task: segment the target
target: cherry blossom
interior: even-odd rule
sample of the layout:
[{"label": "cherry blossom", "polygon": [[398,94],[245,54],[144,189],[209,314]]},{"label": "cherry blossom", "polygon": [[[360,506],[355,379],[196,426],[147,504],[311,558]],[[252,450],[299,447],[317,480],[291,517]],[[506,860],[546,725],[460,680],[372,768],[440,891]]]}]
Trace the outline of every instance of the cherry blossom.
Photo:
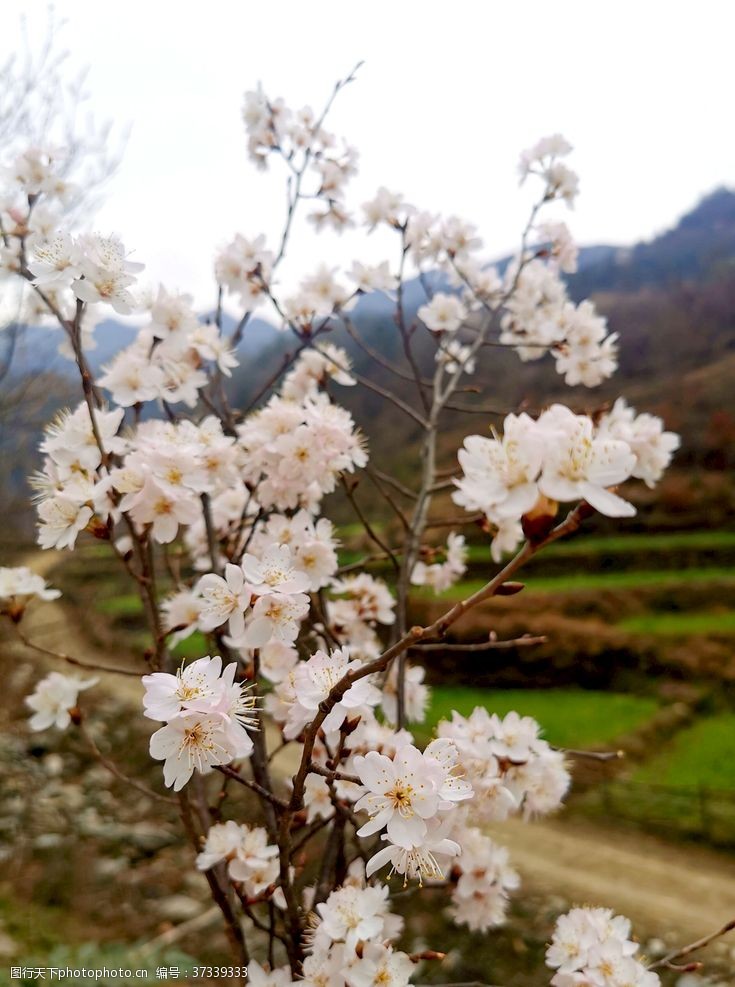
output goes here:
[{"label": "cherry blossom", "polygon": [[621,916],[616,916],[611,909],[586,907],[574,909],[558,918],[552,941],[546,953],[547,966],[558,970],[551,981],[552,987],[565,987],[569,984],[582,984],[586,982],[603,987],[616,987],[623,984],[633,987],[658,987],[660,980],[658,975],[648,970],[635,956],[639,945],[630,939],[631,927],[629,920]]},{"label": "cherry blossom", "polygon": [[37,732],[53,726],[59,729],[64,729],[71,723],[71,711],[76,707],[79,693],[93,686],[98,682],[97,678],[83,679],[66,675],[56,672],[51,672],[38,683],[33,693],[25,698],[25,704],[34,714],[29,721],[30,728]]},{"label": "cherry blossom", "polygon": [[250,897],[256,897],[277,880],[278,874],[278,847],[269,843],[266,831],[259,827],[250,827],[231,820],[210,826],[203,848],[196,861],[199,870],[206,871],[222,861],[227,861],[228,874],[234,881],[242,882],[246,894]]},{"label": "cherry blossom", "polygon": [[354,759],[355,769],[367,792],[354,804],[357,811],[366,810],[371,818],[358,831],[359,836],[369,836],[385,828],[389,840],[397,845],[409,847],[420,846],[428,831],[427,820],[433,819],[439,812],[454,809],[454,803],[472,797],[472,787],[452,774],[455,764],[456,747],[436,741],[423,753],[410,744],[400,748],[392,759],[374,751]]},{"label": "cherry blossom", "polygon": [[201,772],[206,772],[216,765],[227,764],[237,757],[248,756],[252,750],[252,741],[245,743],[249,739],[227,729],[230,725],[220,713],[187,712],[179,715],[153,734],[150,741],[150,753],[152,758],[164,761],[163,771],[165,785],[179,791],[189,781],[195,769]]},{"label": "cherry blossom", "polygon": [[59,598],[61,594],[59,590],[49,587],[44,579],[31,571],[28,567],[20,566],[18,567],[0,567],[0,600],[8,600],[16,604],[25,604],[30,598],[35,597],[43,601],[51,601]]},{"label": "cherry blossom", "polygon": [[427,328],[435,332],[456,332],[467,317],[467,312],[460,300],[456,296],[440,293],[435,294],[431,301],[418,309],[418,316],[423,321]]},{"label": "cherry blossom", "polygon": [[[305,662],[297,663],[292,674],[292,683],[296,699],[289,711],[284,732],[285,737],[295,737],[315,716],[321,702],[326,699],[333,687],[347,674],[360,668],[362,664],[359,660],[350,660],[348,648],[334,650],[328,654],[319,650]],[[347,717],[353,715],[363,707],[376,705],[380,699],[380,691],[364,676],[350,686],[332,708],[323,722],[322,727],[327,734],[338,729]]]},{"label": "cherry blossom", "polygon": [[212,573],[202,576],[197,585],[197,592],[203,601],[199,617],[199,625],[205,630],[211,630],[228,623],[230,633],[233,638],[241,638],[245,629],[244,613],[248,609],[253,594],[245,579],[245,574],[241,566],[228,563],[225,567],[224,577]]}]

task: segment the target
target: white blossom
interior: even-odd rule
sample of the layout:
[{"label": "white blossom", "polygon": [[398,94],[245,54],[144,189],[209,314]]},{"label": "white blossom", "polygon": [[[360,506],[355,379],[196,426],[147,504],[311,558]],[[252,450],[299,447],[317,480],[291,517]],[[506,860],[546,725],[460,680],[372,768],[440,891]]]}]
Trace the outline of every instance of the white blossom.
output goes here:
[{"label": "white blossom", "polygon": [[85,680],[55,672],[51,672],[37,684],[34,692],[25,699],[25,703],[35,714],[29,719],[29,726],[34,731],[40,731],[53,726],[59,729],[64,729],[71,723],[71,712],[77,705],[79,692],[88,689],[97,683],[98,679],[94,678]]}]

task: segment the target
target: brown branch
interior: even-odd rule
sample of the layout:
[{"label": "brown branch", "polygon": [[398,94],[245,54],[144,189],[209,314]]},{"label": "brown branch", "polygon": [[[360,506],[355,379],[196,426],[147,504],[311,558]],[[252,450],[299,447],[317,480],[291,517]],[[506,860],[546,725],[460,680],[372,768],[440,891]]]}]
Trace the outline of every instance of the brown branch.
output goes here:
[{"label": "brown branch", "polygon": [[358,482],[355,480],[349,480],[341,473],[341,481],[348,498],[354,509],[367,534],[387,556],[391,561],[396,571],[400,571],[400,564],[396,555],[393,551],[377,534],[357,502],[353,492]]},{"label": "brown branch", "polygon": [[552,749],[569,756],[574,757],[605,762],[615,760],[619,760],[625,758],[625,752],[621,750],[616,751],[604,752],[590,751],[553,747]]},{"label": "brown branch", "polygon": [[522,647],[533,646],[546,643],[548,639],[545,635],[532,636],[528,634],[515,639],[497,640],[491,637],[489,640],[475,643],[454,643],[450,642],[420,643],[412,646],[410,650],[427,651],[445,650],[446,651],[479,652],[491,650],[507,650]]},{"label": "brown branch", "polygon": [[35,643],[29,640],[16,625],[15,629],[18,636],[25,646],[43,655],[65,661],[73,666],[82,668],[86,670],[130,676],[140,679],[141,675],[138,671],[108,666],[88,663],[67,654],[51,650]]},{"label": "brown branch", "polygon": [[256,792],[260,797],[265,799],[282,811],[287,808],[287,803],[256,782],[249,779],[241,775],[237,770],[232,768],[228,765],[216,765],[215,769],[240,784]]},{"label": "brown branch", "polygon": [[418,378],[411,374],[406,373],[399,369],[362,339],[350,319],[343,315],[342,320],[346,330],[351,337],[363,351],[382,367],[402,379],[411,382],[416,382],[422,387],[432,388],[431,381]]},{"label": "brown branch", "polygon": [[398,518],[405,531],[410,531],[410,525],[406,516],[391,494],[384,487],[377,476],[375,471],[368,466],[365,470],[369,478],[384,499],[392,509]]},{"label": "brown branch", "polygon": [[309,772],[324,777],[328,782],[332,782],[336,780],[345,781],[361,785],[361,780],[355,775],[334,770],[330,770],[322,767],[316,764],[312,764],[309,769]]},{"label": "brown branch", "polygon": [[378,469],[373,467],[373,471],[381,480],[390,485],[400,493],[409,498],[415,500],[418,495],[417,493],[401,483],[397,479],[386,473]]},{"label": "brown branch", "polygon": [[[242,928],[233,911],[229,900],[219,881],[214,869],[204,871],[205,878],[208,882],[213,899],[220,910],[225,922],[225,931],[237,964],[246,967],[250,959]],[[200,849],[200,841],[194,821],[188,792],[186,788],[178,793],[179,808],[183,824],[192,845],[197,853]]]},{"label": "brown branch", "polygon": [[667,967],[675,961],[684,958],[705,947],[717,939],[727,934],[735,928],[735,919],[732,919],[718,930],[695,941],[686,946],[669,953],[659,960],[649,965],[647,969],[652,970],[662,967]]}]

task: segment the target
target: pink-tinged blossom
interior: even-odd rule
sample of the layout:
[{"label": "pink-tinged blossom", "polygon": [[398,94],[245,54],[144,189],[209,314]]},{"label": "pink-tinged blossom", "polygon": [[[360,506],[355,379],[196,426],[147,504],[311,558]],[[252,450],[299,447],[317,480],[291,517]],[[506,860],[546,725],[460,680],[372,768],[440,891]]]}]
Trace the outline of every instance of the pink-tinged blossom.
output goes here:
[{"label": "pink-tinged blossom", "polygon": [[258,598],[253,606],[252,617],[244,633],[241,637],[233,631],[231,622],[230,628],[233,639],[241,640],[243,645],[250,648],[262,647],[273,640],[285,643],[292,643],[298,636],[301,621],[309,612],[309,597],[301,593],[289,594],[271,593]]},{"label": "pink-tinged blossom", "polygon": [[[408,723],[422,722],[425,720],[426,710],[429,700],[429,687],[424,683],[425,669],[418,665],[406,665],[404,679],[404,696],[405,718]],[[397,683],[398,670],[395,663],[390,669],[383,683],[380,703],[386,720],[389,724],[394,725],[398,722]]]},{"label": "pink-tinged blossom", "polygon": [[520,886],[520,876],[509,866],[509,855],[507,849],[496,844],[492,839],[475,827],[459,826],[455,834],[462,847],[462,856],[454,863],[460,874],[451,892],[450,914],[454,923],[465,925],[473,931],[484,932],[504,923],[510,894]]},{"label": "pink-tinged blossom", "polygon": [[561,752],[554,750],[541,737],[539,724],[530,717],[522,717],[512,711],[502,718],[489,712],[485,707],[476,707],[468,718],[453,711],[451,720],[442,720],[438,727],[439,736],[452,742],[458,751],[464,771],[474,791],[472,811],[478,818],[489,821],[499,821],[521,811],[526,817],[549,814],[559,808],[570,784],[570,777]]},{"label": "pink-tinged blossom", "polygon": [[34,283],[39,286],[46,286],[50,284],[59,284],[68,285],[71,280],[79,277],[81,272],[80,263],[81,257],[80,252],[69,234],[62,232],[57,232],[52,239],[35,243],[32,258],[27,265],[34,278]]},{"label": "pink-tinged blossom", "polygon": [[551,982],[552,987],[564,987],[568,984],[591,984],[597,987],[660,987],[660,978],[635,957],[639,945],[630,939],[631,927],[628,919],[615,915],[611,909],[585,907],[572,909],[557,920],[552,941],[546,952],[546,964],[557,971]]},{"label": "pink-tinged blossom", "polygon": [[456,747],[436,740],[424,753],[411,745],[400,748],[392,759],[374,751],[354,758],[355,771],[367,791],[355,804],[356,811],[366,810],[371,818],[358,831],[358,836],[369,836],[385,828],[390,842],[407,847],[421,846],[428,831],[427,821],[436,817],[438,813],[452,809],[457,801],[462,801],[472,796],[472,788],[453,774],[456,763]]},{"label": "pink-tinged blossom", "polygon": [[179,668],[175,675],[161,672],[156,672],[142,677],[142,682],[146,690],[143,699],[144,715],[154,720],[167,721],[190,708],[192,703],[203,700],[215,701],[219,691],[220,678],[222,671],[222,659],[217,656],[213,658],[203,657]]},{"label": "pink-tinged blossom", "polygon": [[[316,716],[320,703],[327,698],[332,688],[347,674],[361,668],[362,664],[359,660],[350,660],[349,649],[343,648],[328,653],[319,650],[309,659],[296,665],[292,674],[293,687],[296,699],[289,711],[284,733],[287,738],[296,737]],[[322,728],[327,733],[337,730],[347,717],[355,715],[363,707],[374,706],[380,701],[380,692],[366,676],[357,680],[332,707],[323,722]]]},{"label": "pink-tinged blossom", "polygon": [[443,592],[452,586],[466,571],[466,562],[467,552],[464,536],[451,532],[447,540],[445,562],[428,564],[420,560],[415,564],[411,574],[411,584],[420,586],[426,585],[431,587],[435,593]]},{"label": "pink-tinged blossom", "polygon": [[[410,847],[388,843],[371,857],[366,866],[366,876],[370,876],[383,868],[389,862],[391,867],[388,877],[395,873],[404,877],[404,885],[411,880],[416,880],[422,885],[424,881],[440,880],[444,878],[446,863],[462,852],[460,845],[455,841],[447,838],[443,835],[442,828],[431,825],[420,843]],[[382,839],[387,841],[388,837],[384,834]]]},{"label": "pink-tinged blossom", "polygon": [[631,476],[642,479],[650,489],[659,481],[680,444],[680,437],[675,433],[664,430],[663,421],[658,417],[647,413],[637,414],[633,408],[629,407],[623,398],[619,398],[609,413],[603,416],[598,426],[598,435],[624,441],[629,445],[636,459]]},{"label": "pink-tinged blossom", "polygon": [[380,187],[373,199],[364,203],[362,207],[366,225],[372,230],[379,224],[384,223],[390,226],[398,226],[401,213],[405,208],[403,201],[403,196],[399,193],[390,192],[386,187]]},{"label": "pink-tinged blossom", "polygon": [[190,636],[197,629],[202,607],[202,600],[199,594],[189,589],[182,589],[161,601],[161,607],[167,639],[171,647]]},{"label": "pink-tinged blossom", "polygon": [[347,884],[331,892],[326,901],[316,905],[320,920],[315,932],[315,949],[336,942],[343,942],[348,949],[353,949],[360,941],[367,942],[380,939],[385,930],[386,919],[389,915],[388,888],[382,885],[359,887],[354,884]]},{"label": "pink-tinged blossom", "polygon": [[477,435],[468,436],[457,455],[464,474],[463,478],[455,482],[458,489],[453,495],[453,501],[469,510],[481,510],[503,519],[516,519],[531,510],[538,498],[538,478],[543,464],[546,445],[542,432],[527,414],[506,416],[502,437],[489,438]]},{"label": "pink-tinged blossom", "polygon": [[45,428],[43,441],[40,446],[41,451],[50,457],[56,465],[61,467],[72,466],[76,469],[80,467],[94,470],[102,463],[102,456],[96,436],[99,436],[104,450],[108,453],[116,453],[123,450],[124,444],[117,434],[124,415],[124,410],[120,408],[110,410],[98,409],[95,413],[95,424],[93,428],[88,405],[82,401],[73,412],[66,411],[59,413],[54,421]]},{"label": "pink-tinged blossom", "polygon": [[116,236],[104,237],[97,235],[84,235],[78,239],[77,244],[80,253],[79,268],[82,276],[72,282],[72,289],[77,298],[88,303],[107,302],[120,314],[130,314],[134,309],[135,301],[128,289],[136,280],[133,275],[143,269],[143,265],[127,261],[124,245]]},{"label": "pink-tinged blossom", "polygon": [[127,506],[127,510],[133,520],[142,525],[151,524],[152,539],[161,544],[171,543],[177,536],[179,527],[191,524],[197,520],[201,511],[201,504],[187,491],[176,494],[149,474],[141,490]]},{"label": "pink-tinged blossom", "polygon": [[39,519],[38,542],[42,549],[74,548],[78,534],[85,529],[93,516],[93,511],[88,505],[80,504],[62,494],[38,502],[37,511]]},{"label": "pink-tinged blossom", "polygon": [[415,964],[407,954],[396,950],[389,944],[372,941],[366,943],[360,957],[345,972],[346,983],[351,987],[407,987],[415,970]]}]

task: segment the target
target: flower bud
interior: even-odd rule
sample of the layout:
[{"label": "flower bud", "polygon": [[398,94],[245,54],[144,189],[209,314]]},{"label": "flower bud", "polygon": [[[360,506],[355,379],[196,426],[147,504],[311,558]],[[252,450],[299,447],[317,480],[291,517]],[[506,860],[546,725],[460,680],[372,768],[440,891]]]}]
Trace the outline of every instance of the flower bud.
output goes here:
[{"label": "flower bud", "polygon": [[542,541],[553,527],[555,518],[558,511],[558,503],[541,494],[533,508],[521,518],[524,535],[529,541],[533,543]]}]

